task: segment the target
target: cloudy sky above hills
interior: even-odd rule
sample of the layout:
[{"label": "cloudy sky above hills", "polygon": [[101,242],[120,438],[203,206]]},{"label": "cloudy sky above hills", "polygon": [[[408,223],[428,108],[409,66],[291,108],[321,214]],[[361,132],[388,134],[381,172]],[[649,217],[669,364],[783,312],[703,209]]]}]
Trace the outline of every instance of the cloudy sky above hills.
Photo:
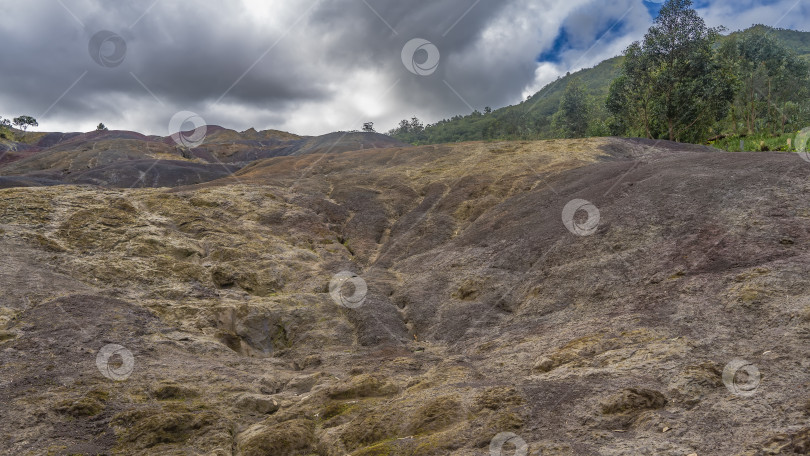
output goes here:
[{"label": "cloudy sky above hills", "polygon": [[[398,120],[415,115],[428,122],[490,106],[494,108],[516,103],[566,72],[590,66],[620,53],[628,44],[643,37],[661,3],[638,0],[322,0],[212,0],[204,2],[153,0],[126,2],[94,0],[28,0],[24,2],[4,2],[0,16],[0,81],[0,116],[32,115],[40,121],[39,131],[87,131],[102,121],[112,129],[129,129],[166,136],[170,119],[179,111],[197,112],[206,122],[240,130],[274,128],[302,134],[320,134],[337,130],[359,129],[364,121],[374,121],[379,131],[394,127]],[[805,0],[698,0],[696,6],[709,25],[724,25],[734,31],[756,23],[802,30],[810,17],[810,3]]]}]

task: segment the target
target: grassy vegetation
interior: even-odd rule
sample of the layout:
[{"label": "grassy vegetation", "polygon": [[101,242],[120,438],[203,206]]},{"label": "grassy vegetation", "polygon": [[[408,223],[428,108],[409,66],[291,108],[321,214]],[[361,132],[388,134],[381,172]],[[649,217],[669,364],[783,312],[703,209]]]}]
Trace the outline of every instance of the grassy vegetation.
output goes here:
[{"label": "grassy vegetation", "polygon": [[[592,68],[584,69],[557,79],[526,100],[516,105],[507,106],[488,113],[476,111],[467,115],[458,115],[431,125],[394,129],[389,134],[402,141],[417,145],[469,141],[492,140],[529,140],[563,138],[565,133],[554,126],[553,118],[558,112],[565,89],[573,79],[578,79],[589,98],[590,125],[587,136],[608,136],[615,133],[615,122],[605,108],[605,103],[611,84],[620,74],[624,59],[622,55],[604,61]],[[805,60],[810,61],[810,32],[774,29],[760,24],[746,30],[733,33],[721,38],[719,46],[726,40],[750,34],[765,33]],[[747,147],[759,146],[759,140],[775,146],[775,138],[746,137]],[[736,133],[732,127],[715,133]],[[723,143],[732,144],[734,138],[726,138]],[[736,138],[736,150],[739,150],[739,138]]]},{"label": "grassy vegetation", "polygon": [[797,145],[797,132],[773,136],[766,134],[757,134],[743,137],[741,136],[731,136],[715,141],[709,142],[709,144],[717,148],[731,152],[746,151],[785,151],[796,152],[799,145]]},{"label": "grassy vegetation", "polygon": [[556,80],[522,103],[505,107],[487,114],[477,111],[465,116],[459,115],[422,128],[418,127],[409,131],[388,132],[397,139],[417,145],[469,141],[492,140],[517,140],[561,138],[564,133],[557,130],[553,124],[552,118],[558,111],[565,90],[572,78],[577,78],[589,98],[593,117],[589,136],[604,136],[608,134],[607,129],[600,127],[606,122],[607,114],[604,108],[604,100],[607,95],[610,82],[618,76],[624,57],[616,57],[605,61],[593,68],[581,70]]}]

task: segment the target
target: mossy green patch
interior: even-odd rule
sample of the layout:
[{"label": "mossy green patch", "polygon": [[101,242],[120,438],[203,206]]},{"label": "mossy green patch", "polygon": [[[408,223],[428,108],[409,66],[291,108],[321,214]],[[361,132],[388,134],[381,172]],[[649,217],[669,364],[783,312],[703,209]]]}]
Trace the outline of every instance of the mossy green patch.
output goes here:
[{"label": "mossy green patch", "polygon": [[117,426],[118,442],[121,447],[132,448],[149,448],[160,444],[185,442],[194,434],[198,432],[202,433],[218,419],[217,414],[209,411],[192,410],[184,407],[175,407],[173,408],[151,408],[126,411],[117,415],[113,418],[113,425]]},{"label": "mossy green patch", "polygon": [[369,397],[389,396],[398,392],[398,388],[380,377],[366,374],[362,374],[352,379],[349,384],[340,385],[332,389],[329,393],[329,397],[333,399],[347,399]]},{"label": "mossy green patch", "polygon": [[200,394],[195,389],[174,383],[161,383],[152,389],[152,395],[159,400],[179,400],[196,397]]},{"label": "mossy green patch", "polygon": [[445,429],[460,421],[462,417],[462,410],[460,399],[455,396],[445,396],[434,399],[418,409],[411,417],[410,423],[407,428],[409,433],[414,435],[431,433]]},{"label": "mossy green patch", "polygon": [[57,412],[75,417],[76,418],[89,417],[97,415],[103,411],[109,398],[109,392],[99,389],[95,389],[90,391],[78,400],[66,400],[59,403],[56,408]]},{"label": "mossy green patch", "polygon": [[257,425],[249,429],[238,437],[238,448],[242,456],[264,456],[268,455],[281,456],[309,455],[315,446],[314,425],[310,420],[302,419],[296,419],[269,426]]}]

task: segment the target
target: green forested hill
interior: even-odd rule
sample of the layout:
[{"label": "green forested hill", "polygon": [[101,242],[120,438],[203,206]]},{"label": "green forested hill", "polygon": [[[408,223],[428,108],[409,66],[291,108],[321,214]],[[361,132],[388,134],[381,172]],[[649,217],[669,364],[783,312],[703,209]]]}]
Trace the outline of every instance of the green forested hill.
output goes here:
[{"label": "green forested hill", "polygon": [[[558,110],[564,92],[572,78],[578,78],[590,99],[590,107],[593,121],[588,133],[592,136],[610,135],[606,123],[609,116],[603,106],[611,83],[620,73],[623,57],[619,56],[604,61],[594,67],[571,73],[554,81],[535,94],[519,104],[501,108],[488,113],[474,112],[465,116],[460,115],[425,126],[413,120],[405,122],[398,128],[388,133],[400,140],[416,144],[425,144],[494,139],[543,139],[560,137],[561,133],[554,125],[553,119]],[[810,32],[776,29],[762,25],[756,25],[746,30],[735,32],[726,36],[766,32],[780,41],[789,49],[810,62]]]},{"label": "green forested hill", "polygon": [[787,47],[795,52],[804,59],[810,61],[810,32],[799,31],[783,29],[775,29],[761,25],[757,25],[742,32],[735,32],[739,33],[766,32],[775,37]]}]

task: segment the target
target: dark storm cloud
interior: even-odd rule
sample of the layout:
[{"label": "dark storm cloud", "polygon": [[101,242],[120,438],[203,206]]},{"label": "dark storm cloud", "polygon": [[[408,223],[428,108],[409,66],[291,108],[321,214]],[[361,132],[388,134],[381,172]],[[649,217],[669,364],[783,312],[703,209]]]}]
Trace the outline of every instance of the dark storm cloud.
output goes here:
[{"label": "dark storm cloud", "polygon": [[[89,2],[69,4],[66,10],[53,3],[47,8],[16,8],[15,14],[20,14],[25,20],[4,22],[1,31],[5,45],[3,52],[3,79],[16,93],[3,93],[15,107],[41,114],[72,84],[85,74],[50,113],[95,114],[98,107],[125,110],[126,106],[110,106],[104,102],[106,98],[151,97],[150,90],[160,102],[172,105],[198,104],[218,98],[267,49],[269,41],[275,39],[274,33],[230,25],[220,15],[226,5],[200,4],[180,10],[168,1],[159,3],[135,24],[147,5],[138,8],[119,2],[111,2],[102,7]],[[290,53],[276,53],[249,72],[229,94],[232,99],[260,105],[282,104],[304,99],[316,99],[326,95],[313,75],[303,70]],[[88,45],[92,36],[100,30],[109,30],[123,37],[128,47],[124,62],[113,68],[102,67],[92,60]]]},{"label": "dark storm cloud", "polygon": [[[558,75],[616,54],[645,30],[651,19],[641,0],[619,0],[607,3],[595,0],[398,0],[261,0],[186,2],[171,0],[128,2],[94,0],[32,0],[5,5],[0,21],[0,80],[0,116],[24,114],[38,116],[43,130],[89,129],[101,120],[112,127],[164,135],[171,115],[182,110],[197,111],[206,121],[234,128],[280,128],[308,134],[358,127],[361,121],[372,120],[385,129],[393,126],[398,119],[418,115],[429,122],[486,106],[497,107],[513,103]],[[402,63],[401,50],[414,37],[431,41],[441,54],[436,72],[423,77],[409,72]],[[101,49],[102,65],[93,59],[87,47],[96,33],[107,30],[121,37],[127,48],[122,62],[104,62],[117,41],[109,39]],[[552,65],[537,63],[537,57],[551,49],[563,26],[569,42],[559,61]],[[618,24],[607,37],[602,32]]]},{"label": "dark storm cloud", "polygon": [[[363,66],[386,72],[389,85],[375,88],[381,93],[396,84],[395,88],[386,95],[396,100],[409,99],[412,105],[411,112],[403,112],[403,117],[431,111],[437,107],[445,107],[454,113],[468,111],[467,104],[448,88],[448,83],[469,103],[481,109],[486,104],[498,105],[508,101],[503,87],[511,87],[517,94],[533,77],[535,63],[531,57],[509,68],[492,65],[482,56],[479,61],[468,62],[459,58],[466,52],[474,52],[480,35],[490,21],[511,6],[509,1],[441,0],[421,0],[406,2],[369,0],[368,6],[361,1],[337,1],[327,3],[313,15],[311,25],[330,35],[331,42],[325,43],[331,55],[347,70]],[[428,77],[410,74],[402,64],[401,53],[403,46],[413,38],[423,38],[435,44],[441,54],[441,64],[436,72]]]}]

